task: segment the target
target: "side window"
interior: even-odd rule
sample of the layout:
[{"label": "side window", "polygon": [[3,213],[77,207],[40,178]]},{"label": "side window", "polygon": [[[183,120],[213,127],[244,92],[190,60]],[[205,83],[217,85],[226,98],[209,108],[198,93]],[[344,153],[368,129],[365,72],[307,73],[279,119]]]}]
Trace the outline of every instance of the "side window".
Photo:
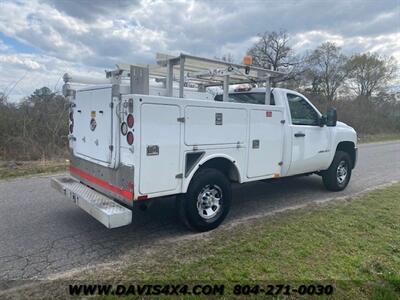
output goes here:
[{"label": "side window", "polygon": [[223,101],[223,95],[221,94],[219,94],[215,96],[214,100],[217,101]]},{"label": "side window", "polygon": [[297,95],[291,94],[287,94],[288,101],[293,125],[319,125],[318,118],[319,120],[319,115],[310,105],[305,99]]},{"label": "side window", "polygon": [[[239,93],[233,93],[229,94],[229,102],[243,103],[258,104],[264,104],[265,102],[265,93],[260,93],[262,92],[254,93],[256,92],[250,93],[241,92]],[[270,105],[275,105],[274,95],[271,91]],[[216,95],[214,99],[216,101],[223,101],[223,95]]]}]

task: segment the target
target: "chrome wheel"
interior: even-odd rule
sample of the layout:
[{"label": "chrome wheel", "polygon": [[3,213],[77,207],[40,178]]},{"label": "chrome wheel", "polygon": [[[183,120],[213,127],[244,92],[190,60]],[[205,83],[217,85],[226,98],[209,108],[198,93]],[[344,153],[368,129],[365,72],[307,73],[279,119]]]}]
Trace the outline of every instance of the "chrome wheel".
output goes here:
[{"label": "chrome wheel", "polygon": [[347,176],[348,170],[348,166],[346,162],[345,161],[341,161],[338,166],[337,169],[336,175],[338,183],[341,184],[345,181]]},{"label": "chrome wheel", "polygon": [[216,216],[219,211],[220,211],[222,202],[222,190],[219,186],[215,185],[206,185],[200,192],[197,198],[197,209],[200,216],[204,219],[210,219]]}]

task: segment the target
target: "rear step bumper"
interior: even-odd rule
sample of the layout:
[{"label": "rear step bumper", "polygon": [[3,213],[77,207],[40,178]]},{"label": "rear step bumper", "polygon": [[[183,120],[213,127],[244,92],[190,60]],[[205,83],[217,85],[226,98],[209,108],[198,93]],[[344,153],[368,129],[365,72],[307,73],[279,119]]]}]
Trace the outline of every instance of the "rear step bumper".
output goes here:
[{"label": "rear step bumper", "polygon": [[130,224],[132,221],[132,211],[100,193],[80,183],[71,177],[69,176],[51,178],[51,186],[63,194],[74,203],[84,210],[108,228],[114,228],[124,226]]}]

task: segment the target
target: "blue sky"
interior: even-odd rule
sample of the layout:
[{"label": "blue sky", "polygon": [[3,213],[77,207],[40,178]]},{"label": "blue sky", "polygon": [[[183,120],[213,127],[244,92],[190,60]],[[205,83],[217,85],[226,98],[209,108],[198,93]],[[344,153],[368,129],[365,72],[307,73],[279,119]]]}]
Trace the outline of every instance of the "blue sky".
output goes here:
[{"label": "blue sky", "polygon": [[257,34],[267,31],[286,29],[290,36],[291,46],[299,53],[313,49],[324,41],[331,41],[340,46],[347,55],[357,52],[376,52],[382,55],[393,56],[400,62],[400,0],[331,0],[232,1],[202,1],[116,0],[112,1],[102,0],[93,1],[87,0],[0,0],[0,92],[6,93],[13,102],[32,93],[35,88],[48,86],[52,89],[60,89],[60,78],[64,72],[74,72],[104,76],[104,69],[111,68],[118,62],[133,63],[153,63],[156,52],[177,54],[183,52],[210,57],[218,57],[229,53],[238,61],[257,39]]},{"label": "blue sky", "polygon": [[15,38],[6,35],[0,32],[0,40],[3,42],[1,43],[9,47],[9,50],[17,53],[39,53],[40,49],[31,46],[15,39]]}]

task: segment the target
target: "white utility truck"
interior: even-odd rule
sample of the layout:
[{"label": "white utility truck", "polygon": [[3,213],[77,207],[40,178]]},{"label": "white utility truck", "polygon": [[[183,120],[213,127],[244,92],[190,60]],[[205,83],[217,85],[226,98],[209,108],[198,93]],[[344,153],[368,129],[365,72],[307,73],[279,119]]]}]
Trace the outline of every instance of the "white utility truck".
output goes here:
[{"label": "white utility truck", "polygon": [[[229,211],[231,199],[231,184],[315,173],[321,176],[327,189],[334,191],[342,190],[347,186],[357,159],[357,137],[354,129],[337,120],[335,108],[328,109],[327,115],[322,115],[306,97],[294,91],[278,88],[270,88],[270,79],[283,74],[247,64],[236,64],[182,54],[177,57],[158,55],[156,65],[118,65],[116,70],[107,72],[103,82],[65,74],[63,92],[70,102],[69,128],[70,176],[52,178],[52,185],[108,228],[113,228],[129,224],[132,220],[132,212],[141,204],[147,204],[153,198],[176,195],[180,214],[185,223],[194,230],[205,231],[217,227],[224,219]],[[208,91],[216,86],[223,86],[223,95],[214,95]],[[234,91],[229,90],[230,84],[239,87]],[[76,89],[76,83],[87,84]],[[262,86],[258,88],[251,88],[248,84]]]}]

